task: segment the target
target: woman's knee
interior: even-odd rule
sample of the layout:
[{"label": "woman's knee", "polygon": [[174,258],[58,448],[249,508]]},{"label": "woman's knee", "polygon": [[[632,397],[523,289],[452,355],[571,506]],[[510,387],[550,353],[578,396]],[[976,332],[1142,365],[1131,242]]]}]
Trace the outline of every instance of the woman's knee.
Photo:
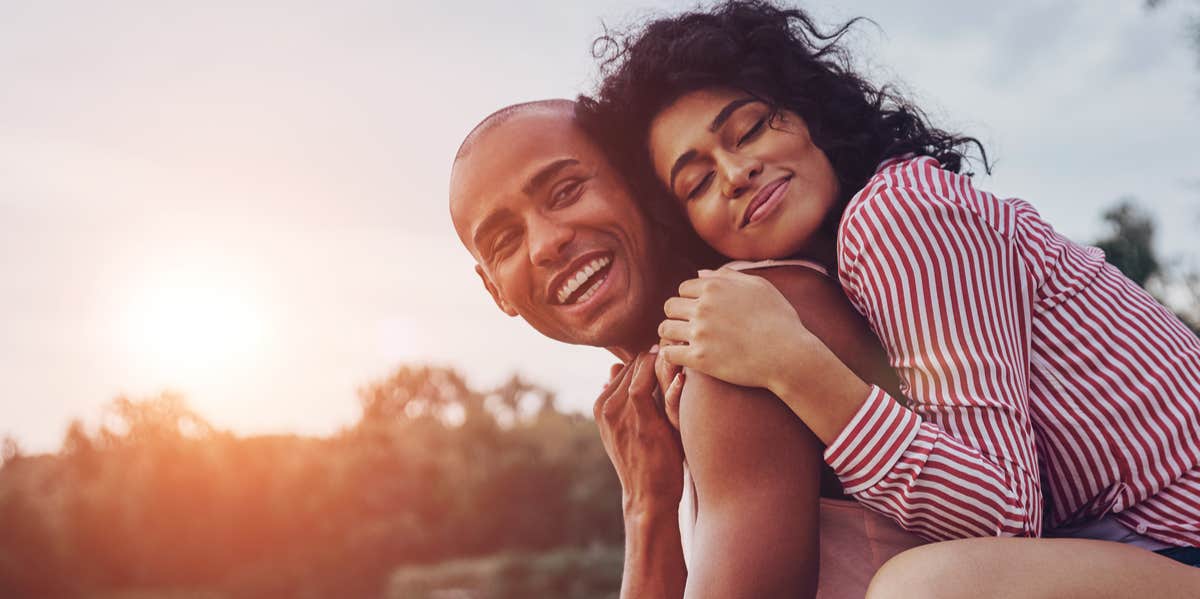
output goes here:
[{"label": "woman's knee", "polygon": [[906,551],[888,560],[873,577],[866,595],[867,599],[907,599],[918,597],[925,599],[949,599],[962,596],[962,585],[956,584],[955,579],[968,570],[969,551],[962,551],[961,542],[950,541],[920,546]]}]

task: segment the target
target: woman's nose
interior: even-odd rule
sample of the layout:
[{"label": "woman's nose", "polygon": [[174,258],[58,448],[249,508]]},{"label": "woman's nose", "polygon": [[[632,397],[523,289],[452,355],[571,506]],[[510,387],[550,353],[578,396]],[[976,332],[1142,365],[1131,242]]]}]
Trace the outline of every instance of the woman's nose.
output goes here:
[{"label": "woman's nose", "polygon": [[727,198],[732,199],[739,197],[750,188],[754,180],[762,171],[761,162],[749,156],[741,156],[735,153],[726,153],[718,159],[718,168],[721,172],[722,182],[722,192]]}]

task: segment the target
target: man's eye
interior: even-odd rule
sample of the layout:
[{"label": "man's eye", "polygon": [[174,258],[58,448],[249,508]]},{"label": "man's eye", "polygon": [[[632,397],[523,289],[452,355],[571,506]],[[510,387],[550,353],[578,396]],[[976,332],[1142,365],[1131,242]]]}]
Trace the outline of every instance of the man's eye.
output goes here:
[{"label": "man's eye", "polygon": [[744,134],[737,140],[737,145],[740,146],[752,138],[760,132],[766,123],[766,117],[762,117]]},{"label": "man's eye", "polygon": [[494,258],[501,258],[510,249],[517,237],[516,233],[510,232],[504,232],[497,236],[492,243],[492,254]]},{"label": "man's eye", "polygon": [[691,191],[686,198],[687,200],[691,200],[699,196],[708,186],[714,175],[714,171],[709,171],[705,176]]},{"label": "man's eye", "polygon": [[556,208],[568,205],[577,198],[582,187],[583,181],[579,179],[573,179],[559,186],[553,193],[551,200],[551,207]]}]

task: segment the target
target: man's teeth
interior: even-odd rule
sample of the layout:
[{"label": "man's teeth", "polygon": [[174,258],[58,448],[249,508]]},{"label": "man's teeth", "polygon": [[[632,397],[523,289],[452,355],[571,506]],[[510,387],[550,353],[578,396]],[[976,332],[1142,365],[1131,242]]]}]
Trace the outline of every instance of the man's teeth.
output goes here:
[{"label": "man's teeth", "polygon": [[[606,266],[611,262],[611,257],[606,256],[595,259],[584,266],[574,275],[567,280],[557,293],[557,299],[559,303],[565,303],[572,293],[576,291],[597,272]],[[585,292],[577,301],[581,301],[590,297],[595,291],[594,287]]]}]

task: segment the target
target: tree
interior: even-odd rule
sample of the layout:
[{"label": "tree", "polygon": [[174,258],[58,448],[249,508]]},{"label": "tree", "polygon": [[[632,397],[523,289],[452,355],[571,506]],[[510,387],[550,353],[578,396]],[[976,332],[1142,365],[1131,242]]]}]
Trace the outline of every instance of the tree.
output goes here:
[{"label": "tree", "polygon": [[[1137,206],[1133,198],[1120,199],[1117,204],[1104,212],[1102,217],[1110,228],[1109,234],[1094,244],[1105,252],[1106,260],[1115,266],[1133,281],[1154,294],[1159,301],[1173,309],[1178,317],[1200,336],[1200,272],[1193,268],[1174,267],[1170,268],[1160,259],[1154,247],[1156,227],[1153,218],[1146,212]],[[1165,299],[1168,294],[1177,300],[1172,302]]]},{"label": "tree", "polygon": [[1104,251],[1108,262],[1114,265],[1138,285],[1143,287],[1162,272],[1162,267],[1154,248],[1155,224],[1151,216],[1136,206],[1133,199],[1127,197],[1121,199],[1116,205],[1103,213],[1103,220],[1110,225],[1110,232],[1108,236],[1096,242],[1096,246]]},{"label": "tree", "polygon": [[[1198,65],[1200,65],[1200,1],[1196,3],[1197,11],[1192,13],[1187,20],[1185,26],[1188,37],[1196,53],[1198,61]],[[1160,8],[1169,2],[1167,0],[1146,0],[1145,5],[1148,10],[1154,10]]]}]

